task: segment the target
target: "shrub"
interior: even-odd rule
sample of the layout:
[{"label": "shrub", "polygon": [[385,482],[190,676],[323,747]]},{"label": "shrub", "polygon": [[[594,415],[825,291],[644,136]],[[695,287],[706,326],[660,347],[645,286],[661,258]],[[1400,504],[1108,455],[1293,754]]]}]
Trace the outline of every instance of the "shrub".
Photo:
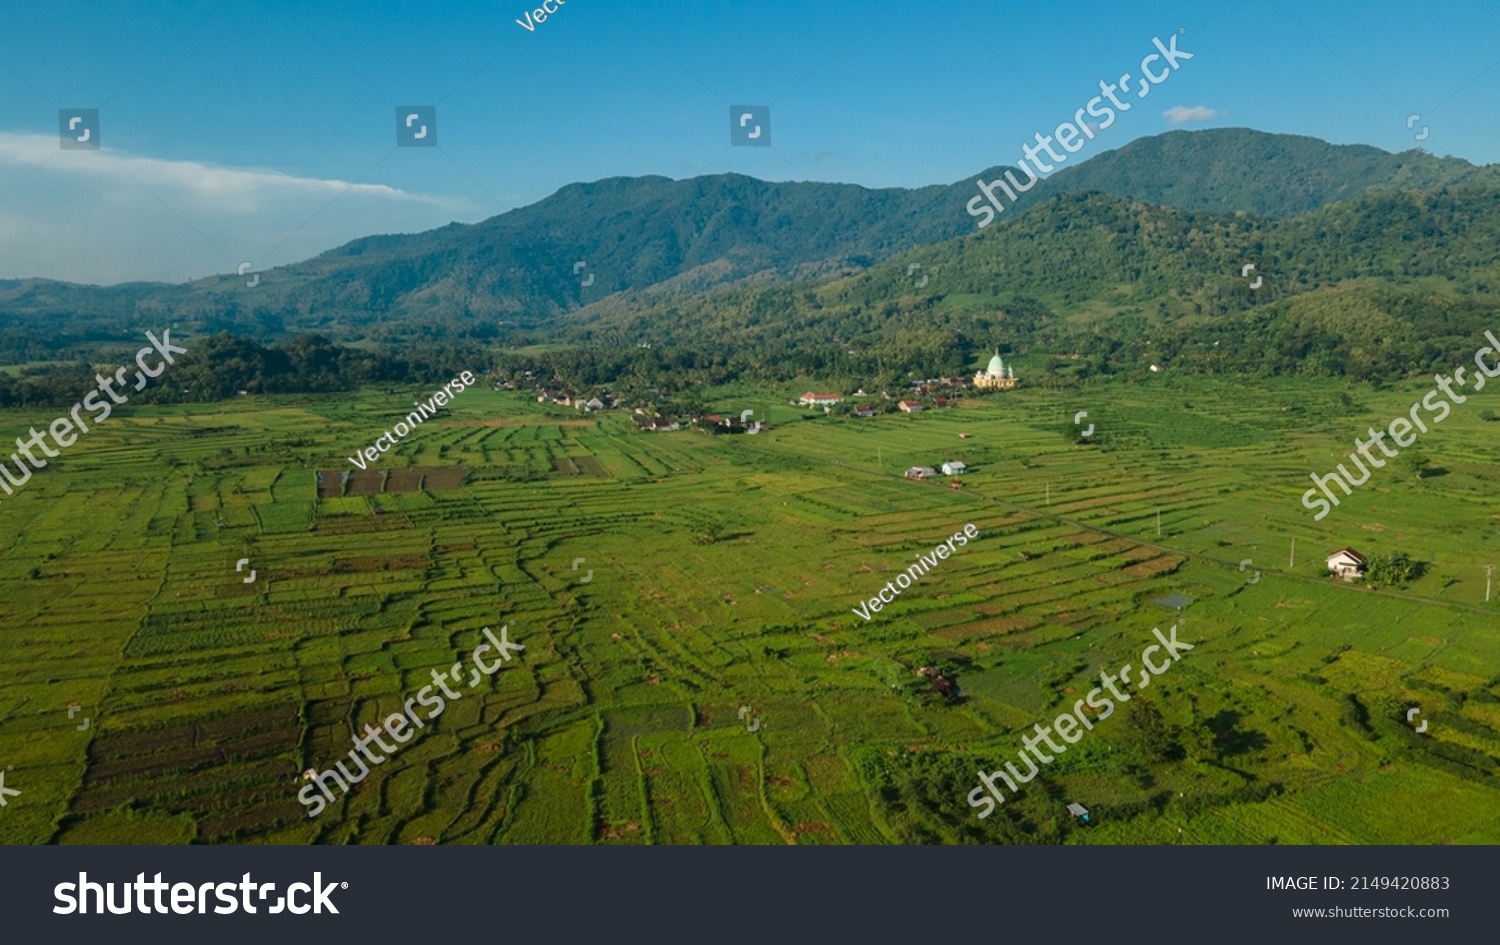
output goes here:
[{"label": "shrub", "polygon": [[1387,555],[1370,558],[1366,576],[1367,580],[1373,583],[1388,586],[1403,584],[1421,577],[1426,570],[1425,563],[1414,560],[1405,552],[1397,551]]}]

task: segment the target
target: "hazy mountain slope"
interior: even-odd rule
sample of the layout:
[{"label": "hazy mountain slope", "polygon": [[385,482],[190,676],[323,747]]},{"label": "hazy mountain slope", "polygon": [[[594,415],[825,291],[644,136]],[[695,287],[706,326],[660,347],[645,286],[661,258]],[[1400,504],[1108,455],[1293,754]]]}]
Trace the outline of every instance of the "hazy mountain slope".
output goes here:
[{"label": "hazy mountain slope", "polygon": [[[49,333],[67,343],[132,333],[138,325],[171,319],[196,332],[228,329],[264,338],[315,330],[341,339],[370,338],[492,337],[520,326],[543,326],[585,305],[584,319],[617,311],[621,302],[650,306],[653,296],[703,292],[724,284],[774,283],[862,268],[907,250],[975,233],[975,219],[963,211],[979,177],[994,178],[994,170],[956,183],[909,190],[808,182],[768,183],[740,175],[718,175],[675,181],[663,177],[617,178],[568,186],[537,203],[470,225],[455,224],[425,233],[365,237],[301,263],[271,270],[251,289],[237,276],[216,277],[184,286],[133,285],[101,288],[31,280],[0,283],[0,337],[14,346]],[[1091,190],[1166,207],[1283,216],[1363,194],[1495,180],[1495,170],[1411,151],[1395,156],[1366,146],[1336,146],[1310,138],[1236,129],[1170,133],[1140,140],[1059,171],[1026,194],[1024,207]],[[984,232],[988,236],[1020,226],[1017,234],[1036,233],[1019,207]],[[1086,246],[1048,253],[1046,267],[1082,265]],[[1131,267],[1111,267],[1112,277],[1127,277]]]}]

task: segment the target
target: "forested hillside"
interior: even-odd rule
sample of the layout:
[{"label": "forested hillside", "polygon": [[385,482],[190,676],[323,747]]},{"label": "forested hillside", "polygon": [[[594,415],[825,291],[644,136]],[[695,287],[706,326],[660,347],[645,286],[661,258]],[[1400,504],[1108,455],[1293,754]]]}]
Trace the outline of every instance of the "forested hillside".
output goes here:
[{"label": "forested hillside", "polygon": [[[1156,361],[1180,370],[1341,374],[1362,378],[1391,377],[1446,365],[1485,327],[1492,327],[1490,293],[1500,275],[1500,189],[1477,186],[1393,195],[1371,195],[1285,219],[1187,212],[1097,194],[1053,197],[1014,223],[909,253],[853,276],[631,304],[620,303],[569,317],[563,336],[604,349],[653,348],[724,353],[728,376],[779,378],[811,373],[892,383],[904,375],[961,371],[994,345],[1020,354],[1083,355],[1071,374],[1143,370]],[[1256,290],[1240,272],[1249,262],[1263,281]]]},{"label": "forested hillside", "polygon": [[[102,342],[128,343],[145,329],[176,321],[183,333],[210,334],[225,330],[266,343],[314,332],[340,342],[408,343],[442,337],[479,343],[544,338],[560,320],[578,326],[600,317],[619,328],[624,308],[649,318],[689,297],[730,287],[746,297],[767,298],[760,322],[786,307],[753,287],[778,286],[799,294],[826,277],[859,272],[917,249],[875,280],[896,288],[910,262],[950,268],[926,290],[950,299],[961,290],[989,300],[997,278],[1007,290],[1045,297],[1051,304],[1159,298],[1187,279],[1196,303],[1213,312],[1235,309],[1237,254],[1261,252],[1255,241],[1270,238],[1268,218],[1285,218],[1281,277],[1321,279],[1303,261],[1323,247],[1292,245],[1298,237],[1359,242],[1389,214],[1398,226],[1412,213],[1429,214],[1435,227],[1454,211],[1435,204],[1417,208],[1396,198],[1405,191],[1472,193],[1495,187],[1495,170],[1415,151],[1391,154],[1368,147],[1239,129],[1219,129],[1144,138],[1056,172],[974,241],[976,220],[963,210],[979,179],[994,179],[999,167],[950,184],[912,190],[812,182],[770,183],[731,173],[676,181],[661,177],[621,178],[569,185],[544,200],[473,225],[455,224],[425,233],[365,237],[301,263],[264,272],[256,286],[233,274],[176,286],[138,283],[104,288],[35,280],[0,281],[0,358],[13,362],[94,353]],[[1389,275],[1426,268],[1448,250],[1426,247],[1410,261],[1383,250]],[[1301,232],[1291,222],[1340,200],[1347,216],[1308,216]],[[1005,260],[984,256],[985,239],[1006,239]],[[1068,201],[1091,191],[1111,195],[1114,201]],[[1219,282],[1193,273],[1222,268]],[[1345,262],[1333,263],[1336,278],[1347,277]],[[1046,208],[1043,221],[1027,221],[1036,208]],[[1227,221],[1204,213],[1249,215]]]},{"label": "forested hillside", "polygon": [[1060,193],[1096,191],[1165,206],[1223,213],[1242,211],[1256,215],[1278,217],[1301,213],[1370,193],[1393,193],[1408,190],[1432,190],[1458,183],[1497,182],[1495,168],[1479,168],[1458,158],[1439,158],[1417,149],[1394,154],[1366,145],[1336,145],[1308,136],[1260,133],[1241,128],[1175,131],[1136,140],[1051,176],[1046,189],[1034,188],[1025,195],[1031,204]]}]

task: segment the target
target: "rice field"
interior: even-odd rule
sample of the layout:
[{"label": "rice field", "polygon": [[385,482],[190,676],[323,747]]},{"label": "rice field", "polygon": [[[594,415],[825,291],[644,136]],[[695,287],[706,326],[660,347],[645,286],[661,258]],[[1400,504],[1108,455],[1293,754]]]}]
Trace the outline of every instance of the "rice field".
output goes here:
[{"label": "rice field", "polygon": [[[786,407],[787,390],[714,402],[724,412],[753,408],[772,425],[757,437],[636,432],[624,412],[582,415],[477,387],[359,474],[345,461],[411,397],[383,388],[334,397],[241,398],[216,406],[142,408],[115,415],[0,507],[0,761],[19,796],[0,812],[0,841],[11,843],[1500,843],[1500,601],[1485,603],[1485,566],[1500,556],[1500,425],[1481,422],[1473,399],[1422,440],[1439,474],[1416,482],[1384,469],[1318,524],[1299,503],[1309,472],[1330,470],[1365,426],[1402,413],[1412,395],[1325,382],[1155,378],[1062,392],[1027,390],[962,400],[956,409],[856,420]],[[315,820],[296,799],[304,769],[329,767],[349,750],[351,733],[384,718],[503,623],[526,650],[482,691],[467,694]],[[965,801],[978,776],[1013,758],[1034,722],[1048,722],[1173,624],[1195,649],[983,821]],[[1323,555],[1347,545],[1371,556],[1403,549],[1429,567],[1410,587],[1379,593],[1321,577]],[[968,522],[980,535],[866,621],[851,610]],[[963,488],[901,479],[907,466],[967,462]],[[956,679],[963,698],[948,705],[915,670],[932,661]],[[1060,431],[1082,409],[1098,431],[1075,447]],[[1090,808],[1097,826],[1080,831],[1064,810],[1071,801]],[[41,418],[0,414],[7,439]],[[1151,602],[1173,593],[1193,599],[1180,613]],[[1405,719],[1415,705],[1430,728],[1418,735]]]}]

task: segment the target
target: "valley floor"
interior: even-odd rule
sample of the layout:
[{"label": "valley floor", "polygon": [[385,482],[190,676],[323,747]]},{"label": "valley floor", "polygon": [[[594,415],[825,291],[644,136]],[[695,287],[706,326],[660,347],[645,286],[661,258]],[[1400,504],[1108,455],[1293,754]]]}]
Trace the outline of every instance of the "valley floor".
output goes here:
[{"label": "valley floor", "polygon": [[[803,415],[780,390],[715,406],[771,420],[760,436],[635,432],[625,412],[587,416],[476,387],[379,460],[394,475],[339,482],[348,454],[390,425],[412,397],[376,388],[341,397],[242,398],[214,406],[141,408],[118,414],[0,506],[0,758],[14,796],[0,813],[0,842],[15,843],[1500,843],[1500,600],[1485,604],[1485,566],[1500,557],[1500,424],[1482,422],[1477,396],[1422,441],[1438,473],[1418,482],[1386,468],[1317,524],[1298,497],[1371,424],[1403,412],[1412,392],[1346,392],[1342,381],[1153,378],[1151,382],[970,397],[954,409],[862,420]],[[1194,650],[984,821],[965,801],[979,777],[1014,756],[1034,723],[1047,723],[1175,622]],[[525,653],[464,697],[314,821],[296,799],[304,769],[329,767],[349,750],[351,731],[382,720],[503,624]],[[1324,555],[1347,545],[1369,556],[1403,549],[1429,567],[1409,588],[1377,593],[1320,577]],[[979,534],[867,622],[851,611],[968,522]],[[960,459],[964,488],[900,479],[905,468]],[[932,660],[956,678],[964,698],[949,706],[913,670]],[[1061,431],[1079,409],[1097,426],[1091,444],[1073,446]],[[8,412],[2,442],[41,420]],[[1096,826],[1077,828],[1065,807],[1087,806]],[[1173,593],[1192,599],[1180,612],[1153,602]],[[1405,720],[1411,706],[1429,723],[1420,735]]]}]

